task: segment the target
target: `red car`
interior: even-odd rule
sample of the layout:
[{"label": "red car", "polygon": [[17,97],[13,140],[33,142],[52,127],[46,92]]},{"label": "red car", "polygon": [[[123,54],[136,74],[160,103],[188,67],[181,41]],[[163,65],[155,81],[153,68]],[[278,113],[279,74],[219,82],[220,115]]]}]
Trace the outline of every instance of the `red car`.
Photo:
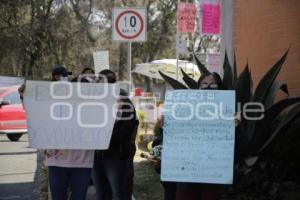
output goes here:
[{"label": "red car", "polygon": [[28,132],[27,131],[26,118],[25,111],[22,104],[18,91],[18,86],[13,86],[15,87],[10,87],[0,88],[0,134],[6,134],[8,138],[12,141],[18,141],[23,134]]}]

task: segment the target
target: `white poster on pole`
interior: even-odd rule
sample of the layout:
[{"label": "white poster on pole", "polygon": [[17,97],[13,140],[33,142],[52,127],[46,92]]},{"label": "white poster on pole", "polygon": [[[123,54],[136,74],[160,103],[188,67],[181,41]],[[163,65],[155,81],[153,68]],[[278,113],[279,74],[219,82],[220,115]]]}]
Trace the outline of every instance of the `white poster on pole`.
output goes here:
[{"label": "white poster on pole", "polygon": [[220,54],[208,54],[208,67],[210,72],[215,72],[220,73]]},{"label": "white poster on pole", "polygon": [[24,105],[26,113],[30,147],[38,149],[108,149],[116,116],[118,106],[117,101],[120,90],[116,84],[82,83],[59,82],[27,81],[24,97]]},{"label": "white poster on pole", "polygon": [[176,42],[176,53],[179,54],[184,54],[188,53],[187,45],[187,41],[185,37],[182,37],[178,36]]},{"label": "white poster on pole", "polygon": [[164,135],[162,157],[162,161],[161,180],[166,181],[201,183],[232,184],[233,178],[234,151],[235,135],[235,125],[234,121],[235,105],[235,91],[207,90],[176,90],[174,91],[167,91],[164,107]]},{"label": "white poster on pole", "polygon": [[101,71],[105,69],[109,69],[109,51],[97,51],[93,52],[93,57],[95,70],[95,74],[97,74]]}]

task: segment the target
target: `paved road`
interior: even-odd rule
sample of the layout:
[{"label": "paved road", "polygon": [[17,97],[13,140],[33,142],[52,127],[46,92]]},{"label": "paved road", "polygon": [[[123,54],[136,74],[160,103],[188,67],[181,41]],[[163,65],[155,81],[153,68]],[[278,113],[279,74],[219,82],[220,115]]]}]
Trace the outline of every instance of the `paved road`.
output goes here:
[{"label": "paved road", "polygon": [[22,136],[19,142],[13,142],[9,141],[5,135],[0,135],[0,200],[12,200],[17,199],[32,200],[36,199],[37,192],[35,188],[34,181],[37,164],[36,160],[37,158],[36,150],[28,148],[28,142],[27,135]]},{"label": "paved road", "polygon": [[[43,158],[42,157],[38,158],[37,151],[28,147],[28,139],[27,135],[23,135],[19,142],[13,142],[9,141],[5,135],[0,135],[0,200],[38,200],[43,199],[40,194],[41,182],[41,166]],[[92,185],[89,189],[88,194],[86,200],[91,200],[95,199],[95,191]]]}]

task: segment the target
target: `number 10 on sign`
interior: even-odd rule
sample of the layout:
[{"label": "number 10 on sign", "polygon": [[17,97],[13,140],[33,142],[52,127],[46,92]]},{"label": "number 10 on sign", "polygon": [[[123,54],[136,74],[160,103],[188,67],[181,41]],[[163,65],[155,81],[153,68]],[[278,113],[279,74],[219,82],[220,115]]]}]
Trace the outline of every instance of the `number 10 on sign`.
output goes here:
[{"label": "number 10 on sign", "polygon": [[144,42],[146,39],[146,9],[144,8],[114,8],[113,11],[113,22],[112,26],[113,30],[113,40],[115,41],[128,42]]}]

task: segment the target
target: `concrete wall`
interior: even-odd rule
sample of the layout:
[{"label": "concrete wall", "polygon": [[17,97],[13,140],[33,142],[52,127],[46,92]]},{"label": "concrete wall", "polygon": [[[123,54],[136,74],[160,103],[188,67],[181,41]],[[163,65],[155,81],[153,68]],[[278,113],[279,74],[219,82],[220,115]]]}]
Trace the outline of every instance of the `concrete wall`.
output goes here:
[{"label": "concrete wall", "polygon": [[290,51],[287,59],[277,80],[281,80],[287,83],[292,96],[300,95],[300,0],[235,0],[234,5],[234,25],[233,42],[237,56],[238,72],[240,72],[244,67],[248,59],[254,79],[254,86],[256,86],[258,81],[272,64],[274,64],[283,53],[290,47]]}]

